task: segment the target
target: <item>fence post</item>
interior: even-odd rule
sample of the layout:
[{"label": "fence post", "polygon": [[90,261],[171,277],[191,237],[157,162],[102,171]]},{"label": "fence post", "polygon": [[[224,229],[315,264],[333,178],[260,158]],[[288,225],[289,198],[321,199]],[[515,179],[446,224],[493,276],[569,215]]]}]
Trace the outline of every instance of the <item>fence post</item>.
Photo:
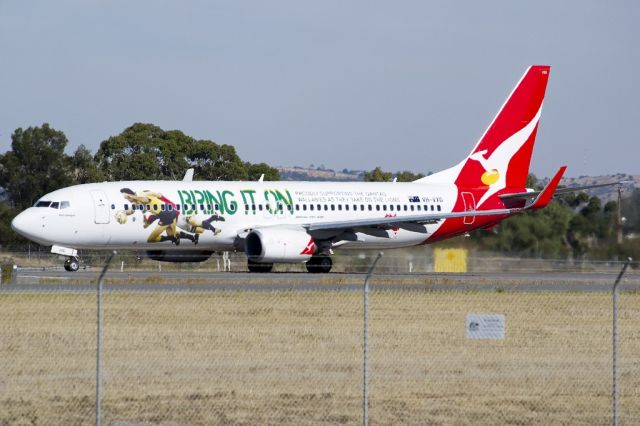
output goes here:
[{"label": "fence post", "polygon": [[377,263],[383,255],[383,252],[379,252],[377,256],[371,265],[365,279],[363,289],[364,333],[363,334],[364,338],[363,353],[363,425],[368,426],[368,357],[369,353],[368,346],[368,303],[369,287],[368,282]]},{"label": "fence post", "polygon": [[96,415],[96,425],[100,426],[101,422],[101,362],[102,340],[102,293],[103,279],[112,260],[116,253],[115,249],[108,258],[99,277],[97,285],[97,321],[96,344]]},{"label": "fence post", "polygon": [[614,426],[619,426],[619,385],[618,383],[619,377],[617,366],[617,345],[618,341],[617,328],[618,306],[618,286],[628,266],[632,259],[628,258],[616,279],[612,291],[612,344],[612,380],[613,422]]}]

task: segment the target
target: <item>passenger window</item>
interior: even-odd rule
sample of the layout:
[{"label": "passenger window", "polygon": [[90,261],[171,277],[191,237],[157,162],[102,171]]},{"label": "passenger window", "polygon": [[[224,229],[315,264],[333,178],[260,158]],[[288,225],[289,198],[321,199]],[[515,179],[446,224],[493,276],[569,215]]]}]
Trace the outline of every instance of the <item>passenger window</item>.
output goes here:
[{"label": "passenger window", "polygon": [[410,208],[411,211],[414,211],[414,205],[411,205]]},{"label": "passenger window", "polygon": [[383,207],[382,205],[383,211],[387,211],[387,205],[383,205]]},{"label": "passenger window", "polygon": [[173,206],[170,204],[167,205],[167,210],[170,211],[174,210],[173,209]]},{"label": "passenger window", "polygon": [[370,203],[368,206],[368,210],[371,211],[372,211],[372,206]]},{"label": "passenger window", "polygon": [[305,204],[302,205],[303,211],[306,211],[307,209],[307,205]]},{"label": "passenger window", "polygon": [[431,205],[430,208],[431,211],[434,211],[434,205]]},{"label": "passenger window", "polygon": [[360,210],[363,211],[365,210],[365,207],[362,203],[360,206]]},{"label": "passenger window", "polygon": [[403,210],[406,211],[408,210],[408,206],[406,205],[405,204]]},{"label": "passenger window", "polygon": [[401,211],[401,205],[397,205],[397,211]]},{"label": "passenger window", "polygon": [[[345,206],[345,210],[348,211],[349,211],[349,206],[347,203]],[[341,205],[340,206],[341,208]]]},{"label": "passenger window", "polygon": [[263,210],[263,205],[261,204],[258,205],[258,210],[261,211]]},{"label": "passenger window", "polygon": [[421,210],[421,206],[419,205],[416,206],[416,207],[419,212]]},{"label": "passenger window", "polygon": [[331,210],[334,211],[335,211],[335,205],[333,204],[331,204]]},{"label": "passenger window", "polygon": [[379,211],[380,211],[380,205],[376,205],[376,210]]},{"label": "passenger window", "polygon": [[390,210],[390,211],[394,211],[394,206],[392,205],[389,206]]},{"label": "passenger window", "polygon": [[441,211],[441,206],[439,205],[437,205],[437,211]]},{"label": "passenger window", "polygon": [[256,206],[257,205],[253,204],[251,206],[252,211],[256,212],[254,211],[256,211]]},{"label": "passenger window", "polygon": [[309,206],[311,211],[315,210],[314,209],[314,205],[312,204]]},{"label": "passenger window", "polygon": [[161,211],[165,211],[166,209],[166,208],[165,204],[161,204],[160,207]]},{"label": "passenger window", "polygon": [[124,210],[129,210],[129,205],[128,204],[124,204]]}]

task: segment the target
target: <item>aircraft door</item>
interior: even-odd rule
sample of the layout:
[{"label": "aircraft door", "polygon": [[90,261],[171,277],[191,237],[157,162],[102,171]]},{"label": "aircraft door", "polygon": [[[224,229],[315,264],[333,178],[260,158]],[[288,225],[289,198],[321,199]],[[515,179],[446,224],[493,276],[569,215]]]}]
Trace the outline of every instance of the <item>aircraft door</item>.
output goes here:
[{"label": "aircraft door", "polygon": [[[475,210],[475,200],[473,194],[469,192],[462,192],[461,195],[463,200],[465,211],[471,211]],[[475,220],[475,216],[465,216],[463,222],[465,225],[469,225],[473,224]]]},{"label": "aircraft door", "polygon": [[96,190],[92,190],[91,195],[94,203],[95,221],[96,224],[105,224],[109,223],[110,219],[108,200],[105,193],[102,191]]}]

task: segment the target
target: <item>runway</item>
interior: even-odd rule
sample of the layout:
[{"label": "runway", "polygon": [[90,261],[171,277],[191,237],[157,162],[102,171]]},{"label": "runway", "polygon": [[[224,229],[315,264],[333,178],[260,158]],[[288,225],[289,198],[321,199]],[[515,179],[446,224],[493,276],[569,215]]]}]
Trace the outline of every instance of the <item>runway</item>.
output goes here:
[{"label": "runway", "polygon": [[[279,273],[261,274],[238,272],[178,271],[133,271],[129,272],[109,271],[105,276],[103,289],[107,292],[147,292],[154,293],[171,292],[236,292],[240,291],[265,292],[287,291],[294,292],[317,291],[361,291],[366,274],[354,273],[311,274],[305,273]],[[509,273],[493,272],[489,273],[455,273],[397,274],[382,273],[373,275],[370,280],[370,286],[373,291],[497,291],[520,292],[610,292],[618,273],[589,272],[581,273],[571,272]],[[95,292],[100,270],[86,270],[73,273],[54,269],[44,270],[22,269],[17,271],[13,283],[0,285],[0,293],[47,292]],[[640,274],[631,271],[623,277],[620,287],[621,291],[640,290]]]}]

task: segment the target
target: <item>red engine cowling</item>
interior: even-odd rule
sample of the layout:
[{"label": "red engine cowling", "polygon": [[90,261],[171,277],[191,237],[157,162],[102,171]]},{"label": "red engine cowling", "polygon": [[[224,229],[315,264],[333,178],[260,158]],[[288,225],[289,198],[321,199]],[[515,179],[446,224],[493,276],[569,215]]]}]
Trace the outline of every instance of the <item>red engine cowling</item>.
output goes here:
[{"label": "red engine cowling", "polygon": [[264,263],[281,263],[302,262],[306,261],[314,254],[316,247],[312,239],[303,228],[298,228],[268,227],[270,228],[255,229],[248,234],[245,240],[245,253],[250,261]]}]

